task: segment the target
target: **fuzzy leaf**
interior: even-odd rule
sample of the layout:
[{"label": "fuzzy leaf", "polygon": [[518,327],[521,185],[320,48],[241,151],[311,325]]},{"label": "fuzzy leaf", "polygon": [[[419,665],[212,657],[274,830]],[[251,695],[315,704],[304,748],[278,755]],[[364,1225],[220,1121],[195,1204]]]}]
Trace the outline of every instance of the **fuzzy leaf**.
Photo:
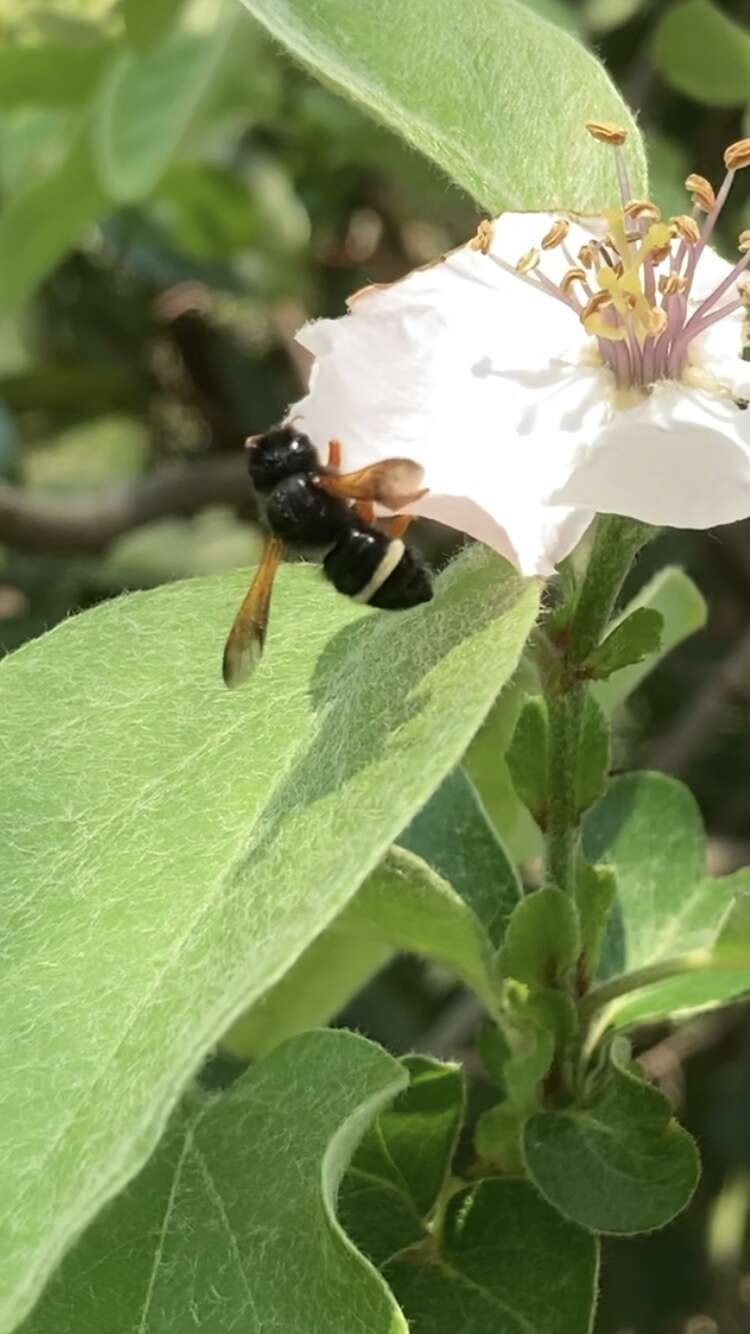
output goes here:
[{"label": "fuzzy leaf", "polygon": [[611,760],[609,723],[601,708],[592,695],[588,694],[585,699],[579,744],[576,760],[576,808],[579,816],[602,797],[606,789]]},{"label": "fuzzy leaf", "polygon": [[666,1097],[625,1068],[626,1058],[621,1054],[608,1071],[604,1086],[593,1105],[564,1112],[543,1111],[530,1118],[523,1131],[524,1156],[530,1176],[541,1193],[565,1217],[593,1231],[627,1235],[662,1227],[688,1204],[699,1178],[699,1160],[693,1139],[671,1117],[671,1109]]},{"label": "fuzzy leaf", "polygon": [[447,777],[399,840],[400,844],[422,857],[446,880],[477,916],[496,947],[502,942],[509,917],[522,896],[522,890],[515,867],[488,818],[474,786],[464,768],[460,767]]},{"label": "fuzzy leaf", "polygon": [[539,210],[558,207],[594,212],[617,198],[612,156],[582,129],[586,120],[615,121],[629,130],[629,164],[635,195],[642,197],[646,181],[645,157],[635,121],[600,64],[573,38],[516,0],[486,0],[481,4],[456,4],[451,0],[381,0],[376,10],[339,0],[243,0],[249,10],[269,31],[328,83],[354,99],[432,159],[459,184],[489,209]]},{"label": "fuzzy leaf", "polygon": [[353,1158],[341,1188],[339,1203],[342,1225],[361,1250],[376,1264],[382,1265],[398,1251],[427,1237],[426,1225],[450,1171],[464,1109],[464,1083],[458,1068],[427,1058],[415,1056],[405,1058],[403,1063],[410,1076],[410,1084],[371,1125]]},{"label": "fuzzy leaf", "polygon": [[720,107],[742,106],[750,100],[750,33],[742,26],[734,22],[709,0],[683,0],[669,8],[656,28],[650,46],[649,56],[656,68],[669,84],[680,92],[704,104]]},{"label": "fuzzy leaf", "polygon": [[333,593],[314,567],[287,567],[278,580],[264,662],[246,690],[227,693],[219,679],[222,641],[248,582],[243,574],[188,581],[100,605],[26,646],[0,665],[4,749],[0,761],[0,825],[9,832],[4,841],[5,972],[0,980],[0,1075],[4,1112],[0,1127],[0,1197],[13,1203],[0,1222],[0,1331],[16,1324],[64,1249],[106,1199],[138,1170],[156,1142],[168,1110],[203,1056],[241,1012],[271,987],[341,911],[399,833],[457,762],[500,687],[512,673],[537,610],[537,582],[518,579],[499,558],[477,547],[442,573],[434,602],[406,615],[377,614]]},{"label": "fuzzy leaf", "polygon": [[585,666],[586,674],[593,679],[608,679],[614,672],[640,663],[646,658],[657,653],[660,649],[663,629],[663,619],[659,611],[653,608],[639,607],[620,620],[590,656]]},{"label": "fuzzy leaf", "polygon": [[617,896],[617,875],[611,866],[593,866],[586,863],[579,863],[576,874],[575,900],[580,920],[582,951],[587,979],[596,974],[598,968],[602,943],[608,920]]},{"label": "fuzzy leaf", "polygon": [[449,968],[492,1007],[496,998],[492,967],[492,942],[477,917],[457,893],[420,858],[395,846],[364,882],[345,910],[310,946],[285,976],[225,1035],[222,1045],[241,1058],[258,1057],[291,1035],[329,1021],[396,949],[434,959]]},{"label": "fuzzy leaf", "polygon": [[[672,778],[653,773],[633,773],[614,779],[602,801],[589,813],[584,823],[584,849],[589,860],[611,864],[617,875],[618,895],[608,921],[600,966],[601,978],[614,978],[686,952],[711,949],[725,917],[736,896],[750,889],[750,868],[725,877],[711,878],[705,874],[705,837],[696,803],[687,788]],[[729,1001],[750,989],[750,941],[747,968],[708,968],[657,982],[614,1001],[612,1020],[621,1026],[653,1020],[681,1010],[690,1010]]]},{"label": "fuzzy leaf", "polygon": [[384,1267],[384,1275],[403,1308],[412,1334],[527,1334],[589,1334],[593,1318],[598,1268],[598,1247],[595,1238],[561,1218],[525,1181],[488,1179],[477,1186],[457,1193],[449,1202],[440,1249],[405,1254]]},{"label": "fuzzy leaf", "polygon": [[543,888],[528,895],[517,907],[510,921],[504,943],[498,954],[498,967],[503,977],[517,980],[534,987],[547,987],[562,981],[577,959],[580,951],[580,932],[576,909],[567,895],[557,888]]},{"label": "fuzzy leaf", "polygon": [[103,1212],[73,1250],[24,1329],[24,1334],[74,1334],[106,1330],[108,1334],[165,1334],[192,1326],[209,1332],[241,1327],[243,1334],[265,1334],[271,1330],[325,1330],[327,1334],[396,1334],[407,1327],[384,1283],[344,1239],[333,1215],[336,1192],[353,1148],[374,1113],[405,1085],[407,1074],[400,1065],[373,1044],[346,1032],[317,1032],[287,1042],[218,1097],[192,1095],[176,1113],[153,1159],[130,1187]]},{"label": "fuzzy leaf", "polygon": [[516,793],[542,829],[546,819],[548,780],[549,722],[546,701],[542,696],[534,696],[525,702],[520,713],[506,759]]}]

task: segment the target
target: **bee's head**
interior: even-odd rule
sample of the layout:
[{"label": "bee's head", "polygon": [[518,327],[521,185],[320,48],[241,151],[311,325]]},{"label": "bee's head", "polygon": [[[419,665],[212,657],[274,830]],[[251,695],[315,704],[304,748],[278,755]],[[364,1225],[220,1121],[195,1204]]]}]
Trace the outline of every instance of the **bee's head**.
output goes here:
[{"label": "bee's head", "polygon": [[320,468],[320,462],[316,449],[308,437],[289,426],[281,426],[261,435],[249,438],[246,444],[249,475],[256,489],[262,493],[268,493],[283,479],[294,474],[315,472]]}]

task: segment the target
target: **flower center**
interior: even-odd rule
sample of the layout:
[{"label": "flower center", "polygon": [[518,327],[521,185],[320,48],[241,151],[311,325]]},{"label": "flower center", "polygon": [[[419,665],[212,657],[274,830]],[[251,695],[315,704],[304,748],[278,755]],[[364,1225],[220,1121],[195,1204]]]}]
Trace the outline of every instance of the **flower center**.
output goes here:
[{"label": "flower center", "polygon": [[[601,235],[592,235],[574,257],[568,246],[570,223],[565,217],[557,220],[535,248],[523,255],[514,267],[489,252],[490,223],[481,224],[474,245],[500,266],[570,307],[596,342],[603,360],[612,369],[618,386],[648,386],[660,380],[679,380],[687,370],[691,343],[712,324],[744,307],[750,312],[750,284],[737,286],[737,295],[729,293],[750,263],[750,229],[739,235],[740,260],[709,295],[697,302],[691,295],[698,263],[725,203],[737,171],[750,165],[750,137],[729,146],[723,155],[727,173],[717,195],[706,178],[691,173],[684,183],[693,200],[692,215],[678,215],[664,222],[655,203],[632,198],[623,150],[627,131],[606,123],[590,122],[585,127],[595,139],[613,148],[622,206],[601,215]],[[542,269],[543,252],[561,247],[569,266],[559,283],[551,280]]]}]

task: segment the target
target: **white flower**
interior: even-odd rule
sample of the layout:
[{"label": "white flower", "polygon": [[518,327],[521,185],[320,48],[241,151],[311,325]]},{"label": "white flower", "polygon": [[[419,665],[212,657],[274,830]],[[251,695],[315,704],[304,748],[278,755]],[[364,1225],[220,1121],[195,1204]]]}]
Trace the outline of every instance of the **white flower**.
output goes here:
[{"label": "white flower", "polygon": [[427,493],[410,511],[445,522],[495,547],[525,573],[547,574],[573,547],[598,511],[626,515],[659,525],[704,528],[750,515],[750,361],[745,360],[747,308],[736,282],[750,258],[750,233],[741,235],[742,260],[733,268],[705,246],[737,169],[750,163],[750,139],[726,150],[727,176],[717,197],[703,177],[688,177],[694,213],[663,223],[650,201],[632,201],[618,150],[624,134],[609,126],[589,126],[595,137],[615,145],[624,208],[592,220],[505,213],[465,247],[387,287],[369,287],[350,300],[350,313],[338,320],[319,320],[305,326],[297,339],[316,356],[308,394],[289,413],[322,452],[330,438],[340,440],[345,471],[388,457],[409,457],[424,466]]}]

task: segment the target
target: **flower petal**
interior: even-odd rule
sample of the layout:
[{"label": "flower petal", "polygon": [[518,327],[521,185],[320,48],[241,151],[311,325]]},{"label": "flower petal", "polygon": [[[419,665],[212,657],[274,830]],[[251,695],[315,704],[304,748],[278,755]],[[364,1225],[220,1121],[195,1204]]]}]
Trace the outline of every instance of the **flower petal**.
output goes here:
[{"label": "flower petal", "polygon": [[[504,270],[478,251],[465,246],[435,265],[418,270],[391,286],[366,289],[352,300],[350,314],[338,320],[321,320],[303,327],[297,340],[317,357],[307,395],[289,413],[322,452],[332,437],[341,441],[343,470],[355,469],[382,458],[404,456],[422,464],[430,494],[410,509],[441,521],[490,543],[526,571],[549,573],[555,561],[567,553],[590,521],[590,514],[572,515],[565,506],[543,514],[540,499],[542,477],[526,439],[526,421],[540,389],[571,385],[573,367],[588,339],[571,308]],[[496,225],[492,252],[515,256],[523,234],[527,247],[531,227],[541,237],[553,222],[552,217],[505,214]]]},{"label": "flower petal", "polygon": [[577,445],[568,448],[564,465],[569,471],[568,479],[550,491],[549,503],[589,507],[598,511],[621,514],[659,525],[700,529],[735,521],[750,514],[750,411],[742,411],[730,398],[672,383],[657,384],[635,407],[604,411],[597,431],[592,413]]}]

